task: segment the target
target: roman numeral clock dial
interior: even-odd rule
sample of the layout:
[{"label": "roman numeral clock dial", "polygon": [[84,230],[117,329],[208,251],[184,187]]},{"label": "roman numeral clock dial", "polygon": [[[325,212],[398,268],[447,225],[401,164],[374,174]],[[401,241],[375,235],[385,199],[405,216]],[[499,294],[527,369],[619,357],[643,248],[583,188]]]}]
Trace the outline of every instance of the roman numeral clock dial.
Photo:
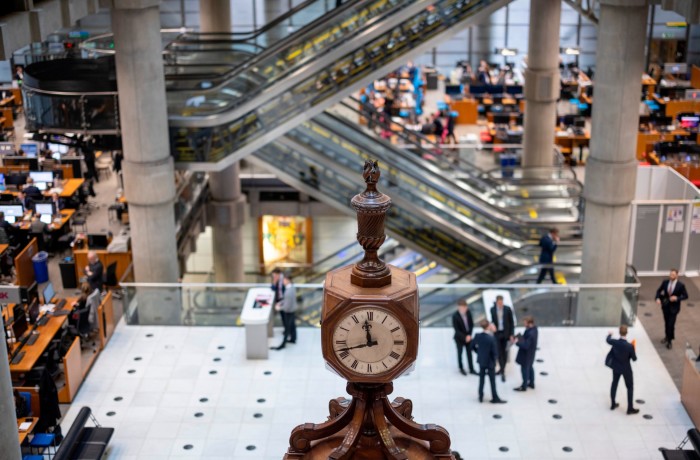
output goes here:
[{"label": "roman numeral clock dial", "polygon": [[333,334],[333,350],[342,365],[357,374],[366,375],[376,375],[384,373],[395,367],[403,358],[407,349],[407,343],[406,330],[398,319],[390,313],[377,307],[369,306],[354,310],[343,317],[337,322]]}]

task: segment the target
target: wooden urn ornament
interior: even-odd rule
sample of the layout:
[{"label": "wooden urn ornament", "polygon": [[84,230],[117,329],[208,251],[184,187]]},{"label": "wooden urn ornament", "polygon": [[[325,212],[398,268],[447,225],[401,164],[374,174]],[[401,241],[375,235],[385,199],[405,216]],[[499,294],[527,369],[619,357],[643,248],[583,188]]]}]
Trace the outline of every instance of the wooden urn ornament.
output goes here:
[{"label": "wooden urn ornament", "polygon": [[367,459],[453,459],[448,431],[438,425],[415,423],[412,417],[412,401],[399,397],[390,402],[388,396],[393,390],[392,381],[411,368],[416,361],[419,337],[419,309],[417,281],[414,273],[384,263],[376,254],[385,240],[384,221],[392,199],[377,190],[380,173],[377,161],[366,161],[363,172],[366,189],[350,201],[358,216],[357,240],[366,252],[362,261],[329,272],[326,277],[321,318],[322,354],[329,367],[348,381],[347,390],[353,399],[340,397],[330,401],[328,421],[319,424],[307,423],[298,426],[292,431],[285,459],[331,459],[336,460]]}]

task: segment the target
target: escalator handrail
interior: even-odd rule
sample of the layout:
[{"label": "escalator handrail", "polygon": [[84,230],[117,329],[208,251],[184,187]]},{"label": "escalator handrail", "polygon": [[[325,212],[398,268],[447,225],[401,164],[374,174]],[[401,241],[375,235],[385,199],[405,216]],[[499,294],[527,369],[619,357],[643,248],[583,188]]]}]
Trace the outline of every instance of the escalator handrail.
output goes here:
[{"label": "escalator handrail", "polygon": [[[207,91],[214,91],[229,81],[235,78],[246,70],[254,66],[262,60],[275,55],[290,46],[290,42],[297,43],[304,40],[305,37],[312,34],[318,27],[323,25],[327,22],[331,22],[337,16],[341,15],[351,8],[358,7],[363,7],[367,4],[375,2],[377,0],[358,0],[352,4],[352,2],[346,3],[341,6],[318,18],[292,34],[291,36],[284,40],[279,41],[271,47],[265,48],[251,59],[245,61],[233,71],[221,76],[220,81],[208,88]],[[382,15],[371,20],[372,23],[377,20],[384,19],[387,15]],[[323,52],[328,52],[338,44],[336,44]],[[296,68],[287,69],[287,73],[296,70]],[[248,97],[242,100],[244,100],[258,93],[251,93]],[[177,54],[177,51],[171,50],[171,54]],[[179,91],[181,90],[170,89],[169,91]],[[189,45],[197,42],[188,42]],[[190,91],[188,88],[181,91]]]},{"label": "escalator handrail", "polygon": [[[477,206],[473,201],[465,199],[462,195],[465,191],[460,188],[435,179],[437,178],[408,171],[404,168],[408,163],[424,172],[424,165],[420,164],[419,159],[412,155],[407,155],[405,151],[399,149],[387,142],[371,139],[374,144],[380,143],[388,149],[390,153],[407,161],[395,162],[394,167],[401,167],[404,172],[418,181],[424,181],[429,178],[429,185],[444,195],[474,210],[487,218],[495,221],[509,229],[513,234],[521,236],[523,240],[528,240],[529,236],[521,231],[524,226],[533,226],[532,224],[524,222],[516,217],[503,214],[499,209],[486,210],[481,206]],[[344,125],[346,129],[351,129],[359,136],[368,137],[365,133],[358,131],[348,122],[327,113],[325,115]],[[315,117],[312,122],[321,125],[327,130],[337,134],[336,130],[324,123],[321,117]],[[549,223],[545,225],[533,225],[542,231],[555,223]],[[568,222],[555,225],[564,226],[571,226]],[[488,207],[493,208],[491,204],[480,200]],[[346,138],[348,136],[340,135]]]}]

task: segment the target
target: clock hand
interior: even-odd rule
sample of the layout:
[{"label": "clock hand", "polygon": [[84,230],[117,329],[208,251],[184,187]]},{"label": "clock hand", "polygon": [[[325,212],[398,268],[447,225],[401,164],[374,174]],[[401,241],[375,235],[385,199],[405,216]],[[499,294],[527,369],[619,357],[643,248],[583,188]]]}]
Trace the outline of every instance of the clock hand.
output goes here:
[{"label": "clock hand", "polygon": [[368,347],[370,347],[378,344],[377,341],[372,341],[366,344],[361,344],[356,346],[337,349],[336,348],[336,352],[348,351],[354,349]]}]

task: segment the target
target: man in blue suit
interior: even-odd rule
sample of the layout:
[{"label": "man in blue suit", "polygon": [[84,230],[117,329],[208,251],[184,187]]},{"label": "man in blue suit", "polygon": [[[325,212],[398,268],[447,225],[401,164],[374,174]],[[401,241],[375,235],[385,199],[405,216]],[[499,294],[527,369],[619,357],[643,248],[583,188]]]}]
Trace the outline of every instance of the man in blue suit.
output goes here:
[{"label": "man in blue suit", "polygon": [[[556,228],[551,228],[548,234],[544,235],[540,240],[539,245],[542,249],[539,259],[539,264],[552,264],[553,262],[554,252],[556,251],[559,240],[559,230]],[[537,280],[537,284],[542,283],[547,273],[549,273],[553,283],[557,284],[554,274],[554,270],[552,267],[548,268],[542,267]]]},{"label": "man in blue suit", "polygon": [[491,403],[506,403],[506,401],[500,399],[496,391],[495,374],[495,367],[498,355],[498,350],[494,334],[496,327],[485,319],[480,322],[480,326],[483,328],[483,332],[475,335],[471,342],[472,350],[476,351],[477,355],[477,361],[480,367],[479,374],[479,401],[483,403],[483,393],[485,376],[488,372],[492,396]]},{"label": "man in blue suit", "polygon": [[515,388],[516,391],[524,391],[528,388],[535,389],[534,380],[535,376],[533,367],[538,340],[538,329],[532,316],[526,316],[523,321],[526,329],[522,336],[518,336],[516,344],[519,348],[516,358],[516,363],[521,365],[522,383],[520,387]]},{"label": "man in blue suit", "polygon": [[627,388],[627,394],[628,406],[627,415],[637,414],[640,410],[633,407],[633,375],[631,365],[631,361],[636,361],[637,359],[634,346],[625,340],[628,330],[627,325],[621,325],[619,329],[620,339],[612,339],[612,333],[609,333],[606,340],[612,347],[612,359],[611,366],[613,373],[613,379],[611,387],[611,410],[617,408],[620,404],[615,402],[617,387],[621,376],[623,377]]},{"label": "man in blue suit", "polygon": [[673,268],[670,272],[669,279],[663,281],[657,290],[655,298],[657,303],[661,305],[665,324],[665,337],[662,341],[668,349],[672,349],[672,342],[675,338],[675,327],[676,319],[681,307],[681,301],[688,299],[687,290],[683,283],[678,280],[678,270]]}]

